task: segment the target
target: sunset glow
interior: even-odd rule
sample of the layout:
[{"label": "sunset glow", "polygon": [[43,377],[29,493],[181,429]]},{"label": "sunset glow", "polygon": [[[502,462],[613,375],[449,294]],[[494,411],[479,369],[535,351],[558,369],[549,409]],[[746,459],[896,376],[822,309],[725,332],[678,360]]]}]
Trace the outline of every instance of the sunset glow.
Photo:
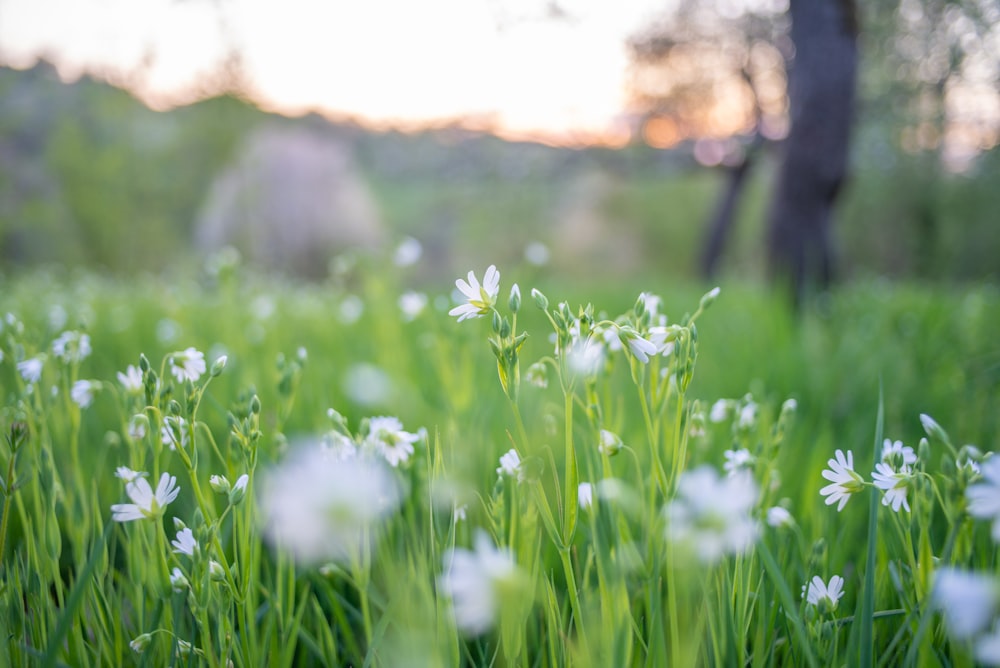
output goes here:
[{"label": "sunset glow", "polygon": [[279,4],[262,0],[219,2],[155,0],[0,0],[0,63],[27,68],[40,56],[54,62],[67,81],[89,72],[130,89],[154,108],[164,109],[205,96],[226,57],[238,54],[242,87],[263,108],[293,115],[314,110],[334,117],[353,117],[377,126],[410,127],[431,122],[462,119],[509,137],[533,137],[568,143],[624,143],[630,135],[623,118],[625,103],[626,37],[651,18],[663,3],[650,0],[611,3],[589,0],[549,5],[528,1],[429,0],[421,3],[387,0],[358,3],[293,0]]}]

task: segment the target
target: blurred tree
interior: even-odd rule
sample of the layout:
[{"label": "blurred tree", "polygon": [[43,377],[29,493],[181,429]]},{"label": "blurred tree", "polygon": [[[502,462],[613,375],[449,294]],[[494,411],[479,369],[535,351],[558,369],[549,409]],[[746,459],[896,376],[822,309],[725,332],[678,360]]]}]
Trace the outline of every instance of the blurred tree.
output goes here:
[{"label": "blurred tree", "polygon": [[854,0],[790,0],[791,36],[795,51],[788,87],[790,125],[768,221],[769,267],[774,278],[788,281],[797,303],[811,282],[826,288],[832,278],[833,262],[829,230],[834,205],[846,176],[851,129],[853,123],[857,64],[857,27]]},{"label": "blurred tree", "polygon": [[739,202],[751,170],[765,142],[782,138],[787,133],[786,62],[791,50],[788,35],[787,5],[779,0],[747,0],[742,6],[732,3],[715,4],[689,0],[681,0],[661,20],[629,41],[632,58],[632,99],[643,115],[643,135],[650,144],[667,148],[685,139],[741,137],[742,141],[727,141],[708,162],[726,171],[724,190],[709,219],[700,264],[701,274],[710,278],[715,272],[731,230]]}]

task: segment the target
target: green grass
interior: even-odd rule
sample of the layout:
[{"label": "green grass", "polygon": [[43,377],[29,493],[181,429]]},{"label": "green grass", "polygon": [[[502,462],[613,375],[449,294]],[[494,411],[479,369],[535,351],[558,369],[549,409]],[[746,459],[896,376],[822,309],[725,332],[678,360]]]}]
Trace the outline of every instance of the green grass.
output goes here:
[{"label": "green grass", "polygon": [[[952,640],[930,603],[930,584],[940,564],[995,572],[996,552],[987,524],[969,518],[954,460],[966,442],[987,453],[998,441],[1000,295],[993,287],[954,289],[872,283],[847,286],[792,315],[778,298],[751,284],[722,282],[722,295],[690,324],[706,288],[688,283],[654,285],[593,279],[536,268],[503,266],[496,325],[487,318],[458,323],[449,315],[451,282],[432,286],[429,307],[412,321],[402,319],[396,299],[419,270],[387,270],[377,261],[359,266],[350,279],[301,285],[233,269],[213,279],[113,281],[88,272],[69,276],[38,273],[7,281],[0,296],[0,314],[13,314],[0,331],[0,416],[4,512],[0,620],[6,665],[160,665],[191,660],[200,665],[506,665],[854,665],[870,656],[877,665],[969,664],[972,647]],[[361,445],[367,418],[396,415],[408,434],[425,428],[409,461],[390,472],[399,492],[399,503],[366,529],[378,538],[345,558],[298,563],[264,537],[268,476],[303,444],[333,430]],[[703,465],[721,473],[725,451],[743,448],[753,455],[754,517],[761,525],[755,547],[705,564],[676,533],[686,477]],[[574,376],[548,337],[554,330],[571,341],[565,318],[591,302],[595,322],[620,315],[647,337],[650,322],[632,308],[642,290],[661,295],[676,347],[672,356],[641,364],[620,351],[595,377]],[[868,481],[881,434],[919,450],[921,472],[907,489],[912,512],[896,514],[880,504],[870,483],[839,512],[823,503],[821,473],[836,449],[852,450],[857,472]],[[516,567],[493,578],[497,616],[482,634],[461,633],[440,577],[455,548],[472,548],[480,531],[511,554]],[[110,506],[128,501],[115,467],[175,475],[182,491],[161,519],[113,523]],[[166,357],[190,346],[227,362],[220,374],[190,383],[172,380]],[[845,578],[845,595],[833,611],[804,604],[800,587],[816,574],[827,582],[835,573]],[[65,330],[86,331],[94,351],[79,363],[60,362],[50,345]],[[169,414],[186,417],[193,446],[172,452],[155,437]],[[578,482],[622,481],[614,499],[602,497],[589,509],[577,508]],[[149,362],[144,393],[129,395],[115,377],[143,356]],[[194,557],[171,552],[175,518],[193,529],[201,551]],[[247,498],[231,500],[211,488],[210,475],[225,475],[230,483],[249,474]],[[15,364],[45,353],[43,376],[30,392]],[[512,448],[520,454],[524,481],[497,476],[498,458]],[[69,395],[80,378],[100,381],[92,403],[81,410]],[[777,529],[762,523],[766,509],[780,503],[793,514],[795,527]],[[613,457],[597,451],[601,428],[618,433],[626,447]],[[549,383],[543,390],[526,382],[528,366],[545,358]],[[933,415],[952,441],[926,435],[919,414]],[[730,417],[718,423],[706,418],[719,398],[729,399]],[[144,438],[129,437],[128,424],[139,413],[150,423]],[[522,303],[515,318],[506,300],[512,281],[520,283]],[[757,418],[742,428],[733,414],[753,402]],[[506,393],[487,337],[492,337],[508,381]],[[168,574],[181,568],[188,584],[174,592]],[[549,297],[548,314],[535,306],[531,287]],[[364,307],[355,321],[342,315],[356,297]],[[128,647],[140,635],[149,642],[141,655]],[[455,505],[466,505],[466,520],[452,521]],[[623,208],[616,215],[639,218],[642,212]],[[781,412],[790,397],[798,409]]]}]

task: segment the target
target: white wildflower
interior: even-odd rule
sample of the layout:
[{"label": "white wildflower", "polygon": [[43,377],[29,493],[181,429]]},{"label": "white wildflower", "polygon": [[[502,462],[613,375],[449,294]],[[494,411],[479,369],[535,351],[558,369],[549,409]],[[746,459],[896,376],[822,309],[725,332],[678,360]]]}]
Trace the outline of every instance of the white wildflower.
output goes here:
[{"label": "white wildflower", "polygon": [[122,386],[126,393],[135,394],[142,392],[143,388],[143,375],[140,369],[133,365],[129,365],[124,372],[117,372],[117,379]]},{"label": "white wildflower", "polygon": [[140,441],[145,438],[148,426],[148,418],[142,414],[134,414],[130,420],[127,427],[127,433],[129,438],[134,441]]},{"label": "white wildflower", "polygon": [[838,512],[842,510],[852,494],[859,492],[863,489],[863,479],[853,469],[853,453],[849,450],[846,455],[839,449],[835,451],[836,459],[832,458],[828,460],[829,469],[822,471],[823,477],[833,483],[822,488],[819,493],[826,498],[826,506],[840,501],[837,508]]},{"label": "white wildflower", "polygon": [[995,666],[1000,665],[1000,620],[993,625],[991,632],[984,634],[976,639],[974,646],[977,660],[985,665],[990,665]]},{"label": "white wildflower", "polygon": [[496,470],[497,474],[502,477],[506,475],[508,477],[513,477],[517,476],[520,480],[520,468],[521,462],[518,454],[513,448],[502,455],[499,460],[500,465]]},{"label": "white wildflower", "polygon": [[543,243],[536,241],[530,243],[525,247],[524,256],[526,261],[535,266],[542,266],[548,263],[551,254],[549,248]]},{"label": "white wildflower", "polygon": [[986,629],[992,620],[1000,602],[1000,588],[992,576],[959,570],[951,567],[942,567],[935,572],[931,598],[943,614],[950,632],[955,638],[968,639]]},{"label": "white wildflower", "polygon": [[725,462],[723,467],[727,474],[731,476],[742,470],[752,469],[755,459],[748,450],[744,448],[735,450],[728,450],[724,451]]},{"label": "white wildflower", "polygon": [[471,636],[478,635],[488,630],[494,625],[503,597],[503,587],[517,578],[517,567],[509,551],[496,549],[487,534],[480,530],[475,536],[475,551],[462,548],[456,548],[445,553],[443,560],[443,571],[438,580],[439,591],[452,602],[456,625],[464,633]]},{"label": "white wildflower", "polygon": [[178,382],[182,382],[187,381],[196,382],[206,370],[206,364],[203,353],[192,347],[190,347],[183,351],[172,353],[169,357],[170,370]]},{"label": "white wildflower", "polygon": [[183,418],[178,416],[168,416],[164,418],[164,424],[161,430],[161,438],[163,445],[168,446],[171,451],[177,450],[178,446],[182,449],[187,450],[190,438],[187,425],[187,421]]},{"label": "white wildflower", "polygon": [[126,484],[126,493],[134,503],[126,504],[115,504],[111,506],[114,521],[123,522],[148,518],[157,519],[162,516],[166,506],[178,497],[179,489],[176,485],[176,478],[167,473],[163,473],[154,492],[144,477],[136,477]]},{"label": "white wildflower", "polygon": [[189,588],[189,581],[179,567],[174,567],[170,575],[170,579],[171,587],[174,592],[182,592]]},{"label": "white wildflower", "polygon": [[995,542],[1000,542],[1000,456],[993,455],[983,461],[980,466],[982,477],[981,481],[969,486],[966,490],[966,497],[968,501],[968,511],[973,517],[992,520],[992,537]]},{"label": "white wildflower", "polygon": [[414,452],[414,443],[420,439],[420,435],[403,431],[402,423],[396,417],[371,417],[368,437],[365,438],[364,445],[381,455],[394,468],[398,467],[400,463],[405,463]]},{"label": "white wildflower", "polygon": [[399,267],[406,267],[415,264],[421,257],[423,250],[421,243],[416,239],[412,237],[405,237],[400,244],[396,247],[393,258],[394,264]]},{"label": "white wildflower", "polygon": [[399,296],[398,304],[403,316],[404,321],[409,322],[413,320],[426,308],[428,301],[427,295],[420,292],[408,291]]},{"label": "white wildflower", "polygon": [[578,501],[580,508],[585,510],[591,508],[593,501],[593,489],[591,483],[587,482],[581,482],[578,486]]},{"label": "white wildflower", "polygon": [[914,449],[910,446],[904,446],[903,442],[898,440],[894,441],[887,438],[884,440],[881,457],[882,462],[893,464],[897,462],[907,466],[911,466],[916,463],[917,459]]},{"label": "white wildflower", "polygon": [[77,331],[64,331],[52,344],[52,351],[55,356],[67,363],[78,363],[90,355],[91,351],[90,338],[87,334]]},{"label": "white wildflower", "polygon": [[458,322],[475,317],[480,317],[488,313],[494,307],[499,291],[500,274],[495,265],[490,265],[485,272],[482,286],[478,282],[473,271],[468,272],[468,280],[456,279],[456,286],[467,301],[449,311],[449,315],[458,317]]},{"label": "white wildflower", "polygon": [[831,612],[836,609],[840,598],[844,595],[843,587],[844,579],[838,575],[833,575],[827,585],[819,576],[814,576],[810,582],[802,587],[802,594],[808,604],[819,608],[821,612]]},{"label": "white wildflower", "polygon": [[147,475],[145,472],[137,472],[125,466],[118,466],[114,475],[126,483],[132,482],[137,478]]},{"label": "white wildflower", "polygon": [[881,462],[876,465],[876,471],[872,472],[873,484],[885,492],[882,501],[883,505],[891,506],[894,512],[898,512],[901,506],[909,513],[910,509],[907,498],[907,490],[911,475],[909,467],[904,465],[897,471],[887,463]]},{"label": "white wildflower", "polygon": [[171,543],[174,547],[174,553],[182,553],[193,557],[198,548],[198,544],[191,529],[186,527],[177,532],[175,539]]},{"label": "white wildflower", "polygon": [[718,399],[712,406],[710,410],[709,420],[714,423],[719,423],[727,419],[730,409],[730,400],[724,399]]},{"label": "white wildflower", "polygon": [[794,525],[794,520],[791,514],[786,508],[779,506],[773,506],[767,510],[766,519],[768,525],[774,528],[788,527]]},{"label": "white wildflower", "polygon": [[38,383],[41,377],[44,362],[41,356],[30,358],[17,363],[17,369],[23,380],[30,385]]},{"label": "white wildflower", "polygon": [[703,562],[714,563],[726,554],[746,552],[757,539],[759,528],[751,513],[758,499],[758,490],[751,476],[746,472],[721,479],[713,468],[705,466],[681,474],[678,484],[677,496],[666,507],[668,539],[688,544]]},{"label": "white wildflower", "polygon": [[95,391],[99,386],[97,382],[89,380],[78,380],[72,385],[70,393],[71,399],[82,409],[87,408],[93,401]]},{"label": "white wildflower", "polygon": [[640,362],[644,364],[648,362],[649,356],[657,354],[657,346],[649,340],[643,338],[633,329],[629,327],[621,327],[618,334],[619,338],[623,344],[627,346],[632,355]]},{"label": "white wildflower", "polygon": [[740,409],[737,421],[737,427],[741,429],[752,429],[756,423],[758,406],[754,401],[747,401]]},{"label": "white wildflower", "polygon": [[265,534],[274,546],[287,550],[298,560],[308,563],[331,561],[344,563],[358,558],[362,547],[373,542],[378,524],[395,511],[401,500],[401,492],[395,479],[380,460],[371,458],[336,459],[325,448],[313,446],[298,451],[278,467],[268,472],[258,484],[261,492],[259,506]]}]

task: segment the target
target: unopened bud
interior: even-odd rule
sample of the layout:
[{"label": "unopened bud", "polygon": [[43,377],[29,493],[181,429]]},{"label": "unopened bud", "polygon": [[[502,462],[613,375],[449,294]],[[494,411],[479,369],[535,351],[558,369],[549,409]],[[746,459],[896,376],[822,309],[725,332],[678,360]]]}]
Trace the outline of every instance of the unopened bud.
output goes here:
[{"label": "unopened bud", "polygon": [[546,296],[540,291],[536,288],[531,289],[531,295],[533,300],[538,307],[543,310],[547,310],[549,302]]},{"label": "unopened bud", "polygon": [[229,495],[231,488],[228,480],[225,476],[215,475],[211,475],[209,482],[210,486],[216,493]]},{"label": "unopened bud", "polygon": [[249,479],[248,474],[242,474],[237,480],[229,493],[229,501],[231,505],[235,506],[241,503],[245,496]]},{"label": "unopened bud", "polygon": [[509,306],[512,312],[516,314],[520,308],[521,302],[521,295],[519,287],[517,283],[514,283],[511,288],[509,300]]},{"label": "unopened bud", "polygon": [[222,373],[226,366],[228,359],[227,355],[223,355],[216,359],[212,366],[210,370],[210,374],[213,378],[218,376]]}]

